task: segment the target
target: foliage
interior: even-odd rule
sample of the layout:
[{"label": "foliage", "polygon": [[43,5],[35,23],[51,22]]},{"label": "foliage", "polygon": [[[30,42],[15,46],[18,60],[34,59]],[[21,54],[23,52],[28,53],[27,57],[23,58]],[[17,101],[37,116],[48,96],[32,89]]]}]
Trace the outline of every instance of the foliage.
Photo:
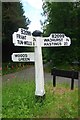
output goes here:
[{"label": "foliage", "polygon": [[16,72],[20,71],[27,68],[28,66],[28,68],[32,65],[34,64],[29,62],[30,63],[22,63],[18,62],[20,63],[12,62],[8,62],[10,63],[6,63],[2,64],[2,75],[4,75]]},{"label": "foliage", "polygon": [[67,62],[70,63],[73,61],[77,60],[78,62],[80,59],[80,45],[79,47],[80,38],[79,40],[80,36],[79,32],[80,30],[80,2],[59,2],[61,3],[57,2],[44,2],[43,7],[43,12],[44,10],[43,15],[46,16],[47,16],[45,21],[43,25],[44,35],[44,36],[48,36],[52,33],[63,33],[67,36],[71,38],[71,46],[69,47],[62,47],[48,48],[45,50],[44,51],[45,58],[49,61],[50,60],[52,60],[54,64],[58,64],[63,63],[63,64]]},{"label": "foliage", "polygon": [[36,98],[34,94],[35,92],[35,86],[33,81],[23,81],[25,80],[20,81],[16,79],[13,79],[10,81],[3,82],[2,97],[2,114],[3,118],[78,118],[78,89],[75,87],[73,91],[70,90],[70,86],[69,85],[65,83],[66,84],[58,84],[56,88],[53,88],[51,83],[46,83],[45,87],[46,91],[46,95],[44,99],[39,98],[41,99],[40,100]]},{"label": "foliage", "polygon": [[80,71],[80,67],[77,65],[75,66],[74,64],[73,66],[69,64],[63,63],[65,64],[56,64],[56,65],[52,67],[52,64],[50,63],[48,64],[44,67],[44,71],[48,73],[51,73],[51,69],[54,67],[61,70],[61,69],[64,70],[70,71],[68,70],[72,71],[72,70],[76,71]]},{"label": "foliage", "polygon": [[23,69],[25,64],[24,63],[20,64],[22,63],[15,63],[11,62],[13,63],[10,62],[8,63],[6,63],[2,64],[2,75],[3,75],[15,72],[19,71]]},{"label": "foliage", "polygon": [[24,12],[23,8],[22,3],[18,2],[3,2],[2,5],[2,53],[3,51],[2,57],[3,59],[2,60],[7,62],[7,61],[11,60],[11,55],[15,50],[15,52],[18,51],[16,52],[21,51],[22,53],[23,49],[25,51],[26,49],[22,47],[15,47],[12,42],[12,34],[17,31],[18,31],[18,28],[23,28],[28,29],[28,25],[30,24],[30,20],[24,16]]}]

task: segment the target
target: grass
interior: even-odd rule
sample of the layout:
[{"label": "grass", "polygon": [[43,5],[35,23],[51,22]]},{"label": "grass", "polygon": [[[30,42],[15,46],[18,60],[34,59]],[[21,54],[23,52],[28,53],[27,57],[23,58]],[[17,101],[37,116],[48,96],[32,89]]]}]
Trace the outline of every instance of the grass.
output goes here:
[{"label": "grass", "polygon": [[26,80],[20,81],[16,79],[12,80],[13,81],[7,81],[3,82],[2,97],[3,98],[2,105],[2,117],[5,118],[78,118],[78,88],[75,87],[75,89],[71,91],[70,88],[71,87],[67,84],[58,84],[54,89],[51,83],[47,83],[45,84],[45,88],[46,94],[45,99],[36,99],[35,94],[34,96],[35,90],[35,85],[33,81],[24,81]]}]

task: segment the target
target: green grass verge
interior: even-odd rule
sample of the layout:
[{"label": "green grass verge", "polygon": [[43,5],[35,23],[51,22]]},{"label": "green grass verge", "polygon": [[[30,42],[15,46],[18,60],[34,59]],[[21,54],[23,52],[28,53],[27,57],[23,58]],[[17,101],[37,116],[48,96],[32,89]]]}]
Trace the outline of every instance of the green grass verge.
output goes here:
[{"label": "green grass verge", "polygon": [[28,82],[23,80],[24,81],[15,80],[11,80],[13,81],[9,81],[3,82],[2,97],[3,98],[2,103],[2,117],[5,118],[77,118],[78,116],[78,88],[75,88],[75,89],[71,91],[70,88],[70,86],[66,84],[58,84],[54,89],[51,83],[46,83],[45,85],[46,95],[45,99],[41,100],[37,100],[35,97],[34,92],[35,94],[35,85],[33,81]]}]

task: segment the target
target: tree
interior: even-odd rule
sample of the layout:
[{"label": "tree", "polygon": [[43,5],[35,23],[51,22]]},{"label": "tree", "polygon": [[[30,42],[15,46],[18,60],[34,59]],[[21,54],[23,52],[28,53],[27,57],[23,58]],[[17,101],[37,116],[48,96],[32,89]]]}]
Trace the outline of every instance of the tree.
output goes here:
[{"label": "tree", "polygon": [[3,61],[7,61],[11,60],[11,55],[14,51],[16,52],[25,50],[25,48],[21,47],[23,48],[19,47],[15,47],[12,42],[12,36],[13,32],[18,31],[18,28],[23,28],[28,29],[28,25],[30,24],[30,20],[24,16],[24,12],[23,8],[22,3],[18,2],[3,2],[2,5],[2,45],[3,49],[2,47],[3,56],[2,54]]},{"label": "tree", "polygon": [[46,15],[47,15],[47,17],[46,21],[45,21],[43,26],[44,36],[48,36],[52,33],[65,33],[66,36],[70,37],[72,42],[70,47],[64,47],[50,48],[46,48],[48,49],[44,52],[46,52],[46,57],[47,55],[46,59],[50,60],[51,59],[55,65],[56,64],[65,63],[70,62],[70,63],[75,60],[79,58],[80,58],[79,52],[80,54],[80,49],[79,44],[78,46],[80,40],[79,39],[80,33],[79,35],[80,27],[80,5],[79,1],[78,3],[71,2],[73,3],[69,2],[54,2],[48,3],[50,2],[44,2],[43,7],[43,12],[44,10],[43,14]]}]

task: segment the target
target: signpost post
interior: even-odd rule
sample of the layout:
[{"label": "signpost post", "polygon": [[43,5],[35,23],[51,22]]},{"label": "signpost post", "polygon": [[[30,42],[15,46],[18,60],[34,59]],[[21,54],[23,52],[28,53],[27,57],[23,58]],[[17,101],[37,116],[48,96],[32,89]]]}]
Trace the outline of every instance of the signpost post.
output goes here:
[{"label": "signpost post", "polygon": [[44,82],[44,75],[43,68],[42,53],[42,47],[55,47],[66,46],[70,46],[71,42],[70,38],[65,36],[65,34],[61,33],[53,33],[48,37],[41,37],[41,32],[36,30],[36,31],[33,32],[33,34],[25,29],[21,28],[20,29],[19,27],[18,32],[14,32],[13,35],[13,42],[15,46],[22,46],[33,47],[35,48],[35,52],[33,53],[34,52],[24,53],[13,53],[12,56],[12,61],[15,62],[35,62],[35,80],[36,86],[35,95],[38,96],[43,96],[45,95]]},{"label": "signpost post", "polygon": [[43,67],[42,54],[41,40],[41,32],[39,31],[35,31],[33,32],[33,36],[34,36],[36,40],[35,53],[35,80],[36,86],[35,95],[37,96],[41,96],[45,95],[44,84],[44,76]]},{"label": "signpost post", "polygon": [[43,68],[42,55],[42,49],[40,45],[40,37],[37,37],[36,40],[37,47],[36,45],[35,50],[35,76],[36,88],[35,95],[39,96],[43,96],[45,94],[44,85],[44,77]]}]

